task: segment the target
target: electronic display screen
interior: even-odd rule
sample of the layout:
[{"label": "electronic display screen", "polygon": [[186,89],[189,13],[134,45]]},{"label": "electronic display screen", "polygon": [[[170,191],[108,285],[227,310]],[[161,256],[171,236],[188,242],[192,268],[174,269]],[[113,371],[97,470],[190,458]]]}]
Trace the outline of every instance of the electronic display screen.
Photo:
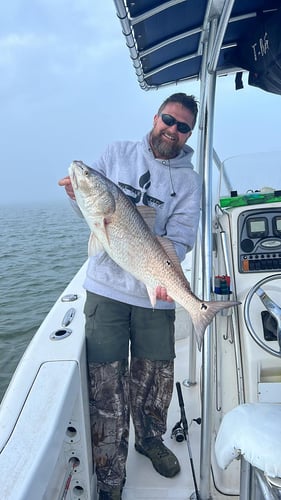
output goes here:
[{"label": "electronic display screen", "polygon": [[253,220],[255,221],[250,221],[250,229],[252,233],[257,233],[264,232],[265,230],[265,221],[263,220]]},{"label": "electronic display screen", "polygon": [[248,236],[251,238],[258,238],[267,236],[268,232],[267,218],[255,217],[257,218],[249,218],[247,222],[247,228]]},{"label": "electronic display screen", "polygon": [[273,229],[274,233],[278,236],[281,236],[281,216],[277,216],[273,218]]}]

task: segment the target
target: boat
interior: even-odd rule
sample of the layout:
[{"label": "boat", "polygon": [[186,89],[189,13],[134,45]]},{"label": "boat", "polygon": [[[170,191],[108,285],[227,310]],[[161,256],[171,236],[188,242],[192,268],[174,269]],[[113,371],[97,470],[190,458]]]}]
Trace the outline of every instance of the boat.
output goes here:
[{"label": "boat", "polygon": [[[200,80],[200,106],[197,169],[204,181],[201,226],[192,259],[184,261],[183,268],[196,294],[206,299],[237,300],[242,304],[218,314],[206,331],[201,353],[197,350],[193,327],[187,313],[178,305],[176,311],[176,341],[175,388],[169,414],[165,443],[178,455],[182,471],[173,479],[164,478],[154,471],[149,461],[134,451],[134,437],[131,431],[126,481],[122,496],[123,500],[153,499],[186,500],[229,499],[256,500],[281,498],[281,439],[280,426],[281,404],[281,182],[276,173],[280,167],[280,152],[258,153],[221,160],[213,145],[216,85],[217,79],[223,75],[235,80],[237,88],[242,85],[247,71],[249,84],[268,92],[281,93],[279,46],[271,41],[271,33],[279,33],[281,0],[139,0],[135,2],[113,0],[140,88],[147,91],[185,81],[187,94],[189,81]],[[83,307],[85,299],[83,284],[87,263],[86,261],[53,306],[28,346],[14,374],[0,406],[0,491],[2,500],[88,500],[97,498],[95,473],[92,458],[89,421],[86,356]],[[262,59],[263,71],[254,66]],[[271,60],[265,72],[267,57]]]}]

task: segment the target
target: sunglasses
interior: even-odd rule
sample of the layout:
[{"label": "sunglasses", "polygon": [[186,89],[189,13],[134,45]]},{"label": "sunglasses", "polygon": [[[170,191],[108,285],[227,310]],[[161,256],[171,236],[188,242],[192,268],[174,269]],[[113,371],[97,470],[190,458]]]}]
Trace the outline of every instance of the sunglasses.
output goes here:
[{"label": "sunglasses", "polygon": [[187,124],[186,123],[177,121],[174,117],[169,114],[160,114],[161,118],[164,124],[170,127],[176,124],[177,128],[177,130],[181,133],[186,134],[191,131],[191,127]]}]

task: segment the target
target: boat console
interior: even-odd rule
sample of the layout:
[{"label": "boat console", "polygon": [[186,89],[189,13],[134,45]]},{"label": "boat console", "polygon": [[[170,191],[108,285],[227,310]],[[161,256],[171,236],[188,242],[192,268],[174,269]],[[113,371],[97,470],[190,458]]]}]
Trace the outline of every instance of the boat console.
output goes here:
[{"label": "boat console", "polygon": [[263,209],[257,208],[243,211],[238,218],[238,268],[240,273],[260,273],[272,271],[281,271],[281,217],[280,208]]},{"label": "boat console", "polygon": [[[216,207],[216,215],[214,219],[214,253],[213,263],[215,276],[225,277],[229,285],[229,295],[223,295],[224,299],[236,298],[242,304],[225,317],[221,315],[216,318],[215,331],[215,368],[216,378],[214,399],[216,410],[215,414],[217,439],[215,447],[216,453],[212,466],[216,488],[228,495],[238,495],[242,498],[247,498],[246,489],[251,489],[252,498],[261,499],[260,490],[267,491],[268,498],[275,498],[271,491],[274,486],[268,486],[268,477],[273,476],[273,480],[280,489],[281,467],[273,451],[266,456],[266,467],[259,470],[259,457],[264,457],[265,450],[261,450],[262,444],[255,437],[261,429],[264,434],[264,442],[273,443],[279,439],[271,418],[265,419],[264,415],[274,415],[281,411],[281,218],[280,191],[271,190],[263,195],[260,186],[248,193],[245,185],[243,195],[238,196],[235,192],[221,198]],[[240,474],[246,464],[253,471],[248,478],[246,487],[241,478],[241,489],[237,491],[236,486],[240,484]],[[228,465],[236,454],[243,453],[244,461],[234,461]],[[245,169],[248,174],[247,182],[257,178]],[[215,296],[220,300],[220,290],[214,286]],[[235,437],[235,426],[232,422],[236,422],[239,439]],[[217,465],[217,460],[226,470],[222,471]],[[262,172],[255,162],[255,172]],[[263,169],[263,175],[274,177]]]}]

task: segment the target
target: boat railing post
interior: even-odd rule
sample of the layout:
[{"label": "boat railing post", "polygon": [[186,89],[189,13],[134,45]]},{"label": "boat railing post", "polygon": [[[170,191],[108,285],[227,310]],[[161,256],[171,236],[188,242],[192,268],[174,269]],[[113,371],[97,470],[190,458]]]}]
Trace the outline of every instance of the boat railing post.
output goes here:
[{"label": "boat railing post", "polygon": [[[221,12],[214,16],[210,22],[208,36],[203,48],[207,57],[206,72],[201,79],[201,83],[204,88],[204,94],[201,103],[201,147],[200,151],[203,174],[202,221],[202,287],[204,291],[204,299],[209,300],[212,288],[212,181],[214,113],[216,78],[216,68],[221,44],[226,30],[233,5],[235,0],[227,0],[222,5]],[[211,460],[213,417],[214,387],[214,348],[212,334],[212,325],[210,325],[205,333],[203,345],[202,372],[202,417],[200,463],[200,500],[208,500],[211,496]]]},{"label": "boat railing post", "polygon": [[240,478],[240,499],[243,500],[251,500],[250,492],[251,490],[251,467],[250,463],[246,461],[243,457],[241,457]]},{"label": "boat railing post", "polygon": [[[216,74],[214,73],[205,75],[206,85],[206,93],[203,105],[204,105],[202,149],[203,186],[202,207],[202,285],[205,301],[210,299],[212,280],[212,180],[213,144],[214,109],[216,78]],[[203,344],[202,365],[202,420],[200,454],[200,500],[208,500],[211,498],[211,456],[213,413],[213,375],[214,371],[212,325],[210,325],[205,332]],[[215,39],[218,19],[214,18],[210,25],[209,39],[206,49],[209,55]]]}]

